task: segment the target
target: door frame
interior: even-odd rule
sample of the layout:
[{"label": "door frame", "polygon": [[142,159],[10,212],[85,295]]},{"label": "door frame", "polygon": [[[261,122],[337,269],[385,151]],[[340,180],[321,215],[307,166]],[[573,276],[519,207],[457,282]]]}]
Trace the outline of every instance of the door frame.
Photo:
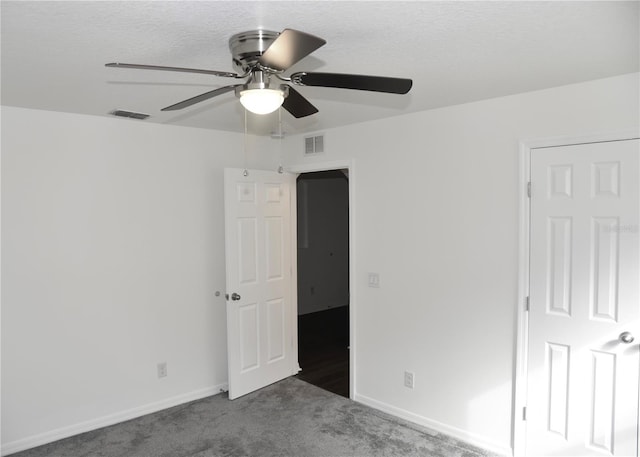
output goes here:
[{"label": "door frame", "polygon": [[[356,375],[356,323],[357,311],[355,269],[355,176],[355,160],[338,160],[340,161],[320,162],[292,165],[284,170],[297,176],[303,173],[348,169],[349,237],[349,345],[349,398],[353,399],[355,395]],[[298,274],[297,265],[297,188],[293,185],[291,202],[292,210],[292,241],[293,245],[292,258],[293,310],[296,317],[298,308],[297,293],[297,278]],[[298,342],[298,333],[297,320],[294,319],[293,334],[294,341]],[[297,344],[296,346],[296,359],[297,357]]]},{"label": "door frame", "polygon": [[[521,140],[519,144],[520,165],[519,186],[519,234],[518,291],[516,307],[516,330],[514,376],[514,380],[512,412],[512,450],[515,457],[525,456],[526,446],[526,422],[523,417],[527,396],[528,321],[527,302],[529,291],[530,229],[530,199],[528,195],[528,184],[530,180],[530,167],[531,153],[535,149],[603,142],[620,141],[640,138],[640,130],[623,130],[582,136],[544,138],[525,140]],[[638,432],[640,435],[640,423]]]}]

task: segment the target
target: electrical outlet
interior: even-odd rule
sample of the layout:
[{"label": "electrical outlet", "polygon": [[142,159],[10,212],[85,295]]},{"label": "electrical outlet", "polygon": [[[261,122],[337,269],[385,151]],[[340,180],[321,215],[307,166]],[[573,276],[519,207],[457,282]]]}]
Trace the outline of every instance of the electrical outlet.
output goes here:
[{"label": "electrical outlet", "polygon": [[404,376],[404,385],[405,387],[413,389],[414,387],[414,373],[412,372],[405,371]]},{"label": "electrical outlet", "polygon": [[158,378],[162,378],[167,376],[167,362],[157,363],[157,374]]},{"label": "electrical outlet", "polygon": [[369,273],[368,276],[368,286],[374,288],[379,288],[380,286],[380,281],[379,274],[377,273]]}]

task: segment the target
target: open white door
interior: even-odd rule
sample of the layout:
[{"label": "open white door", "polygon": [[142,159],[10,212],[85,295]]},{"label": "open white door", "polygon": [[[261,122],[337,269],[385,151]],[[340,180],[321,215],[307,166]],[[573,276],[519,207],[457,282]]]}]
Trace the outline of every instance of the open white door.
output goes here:
[{"label": "open white door", "polygon": [[245,177],[242,169],[225,169],[225,215],[228,365],[229,398],[234,399],[296,373],[297,369],[297,353],[293,337],[294,315],[293,304],[292,257],[291,190],[295,184],[295,177],[290,174],[251,169]]},{"label": "open white door", "polygon": [[528,456],[638,456],[638,402],[640,355],[640,310],[639,215],[640,139],[535,149],[531,153],[531,182],[530,295],[527,398],[526,411],[526,451]]}]

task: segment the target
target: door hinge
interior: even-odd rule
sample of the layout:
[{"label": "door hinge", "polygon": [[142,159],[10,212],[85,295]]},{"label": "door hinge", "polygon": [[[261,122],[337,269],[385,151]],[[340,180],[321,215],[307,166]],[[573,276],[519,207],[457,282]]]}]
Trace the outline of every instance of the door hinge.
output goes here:
[{"label": "door hinge", "polygon": [[527,184],[527,194],[528,198],[531,198],[531,184],[530,180]]},{"label": "door hinge", "polygon": [[527,420],[527,407],[523,407],[522,420],[525,421]]},{"label": "door hinge", "polygon": [[530,297],[528,296],[526,297],[525,298],[525,311],[527,311],[527,313],[530,309]]}]

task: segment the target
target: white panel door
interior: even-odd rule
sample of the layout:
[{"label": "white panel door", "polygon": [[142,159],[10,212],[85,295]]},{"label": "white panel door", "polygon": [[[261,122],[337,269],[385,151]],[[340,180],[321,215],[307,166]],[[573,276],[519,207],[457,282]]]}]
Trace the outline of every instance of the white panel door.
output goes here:
[{"label": "white panel door", "polygon": [[[640,340],[639,199],[640,139],[536,149],[531,152],[532,197],[531,202],[530,290],[526,440],[527,456],[638,456],[638,404],[640,353]],[[630,342],[625,332],[632,334],[636,341]]]},{"label": "white panel door", "polygon": [[294,313],[292,295],[291,247],[292,243],[291,222],[291,190],[296,181],[293,175],[260,170],[249,170],[246,177],[241,169],[225,169],[225,222],[228,362],[229,398],[234,399],[296,373],[298,364],[293,338]]}]

